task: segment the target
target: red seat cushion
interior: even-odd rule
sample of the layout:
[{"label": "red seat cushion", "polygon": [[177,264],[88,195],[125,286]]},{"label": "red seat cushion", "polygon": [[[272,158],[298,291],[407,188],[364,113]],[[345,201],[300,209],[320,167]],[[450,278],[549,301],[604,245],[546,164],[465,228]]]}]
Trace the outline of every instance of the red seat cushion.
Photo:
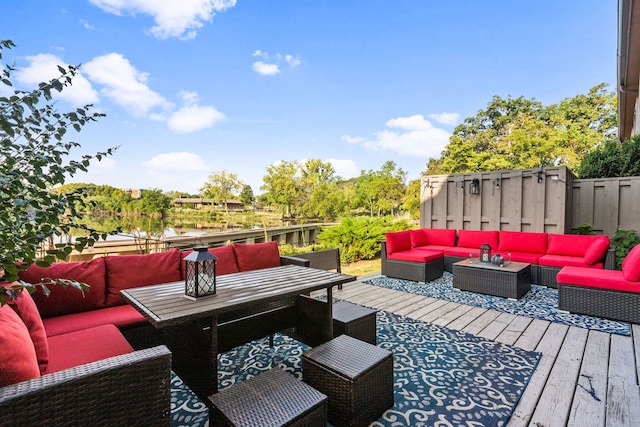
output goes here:
[{"label": "red seat cushion", "polygon": [[479,258],[479,247],[461,247],[458,246],[444,249],[444,256],[450,256],[468,258],[471,253],[474,258]]},{"label": "red seat cushion", "polygon": [[[234,250],[232,245],[225,246],[214,248],[209,248],[208,251],[217,257],[216,264],[216,275],[222,275],[236,273],[239,271]],[[183,281],[185,278],[185,272],[186,270],[184,258],[193,251],[186,251],[182,253],[181,276]]]},{"label": "red seat cushion", "polygon": [[34,345],[27,328],[16,312],[12,308],[7,305],[2,305],[0,309],[0,355],[0,387],[20,382],[39,377],[40,373],[38,362]]},{"label": "red seat cushion", "polygon": [[[41,374],[45,372],[48,362],[48,344],[46,332],[41,318],[36,305],[28,291],[21,291],[17,299],[12,299],[8,301],[8,305],[16,312],[26,326],[34,346],[39,368]],[[7,284],[8,287],[13,284]]]},{"label": "red seat cushion", "polygon": [[386,249],[387,255],[397,252],[403,251],[411,249],[411,230],[404,230],[406,231],[393,232],[389,232],[385,233]]},{"label": "red seat cushion", "polygon": [[545,255],[539,258],[538,263],[540,266],[559,267],[569,266],[582,267],[587,267],[595,269],[603,269],[604,266],[603,263],[589,264],[586,263],[583,257],[575,256],[553,255]]},{"label": "red seat cushion", "polygon": [[49,337],[50,358],[47,373],[51,373],[115,356],[133,352],[133,349],[124,337],[114,325],[103,325],[97,327],[55,336]]},{"label": "red seat cushion", "polygon": [[425,230],[428,240],[429,245],[443,246],[450,247],[455,246],[456,236],[456,229],[439,229],[427,228]]},{"label": "red seat cushion", "polygon": [[625,279],[622,271],[616,270],[602,270],[587,268],[569,266],[561,269],[556,278],[559,284],[564,284],[597,288],[611,290],[631,292],[640,292],[640,283],[636,282],[632,282]]},{"label": "red seat cushion", "polygon": [[479,250],[480,246],[486,243],[495,251],[498,247],[499,237],[499,232],[496,230],[459,230],[457,246],[467,248],[474,248]]},{"label": "red seat cushion", "polygon": [[73,280],[89,284],[90,290],[82,292],[72,287],[50,286],[51,293],[49,297],[45,296],[40,286],[32,296],[43,318],[96,309],[105,307],[105,274],[106,270],[104,258],[100,257],[90,261],[80,262],[71,262],[55,263],[47,268],[42,268],[32,264],[27,270],[18,272],[20,279],[29,283],[40,283],[41,279],[46,278],[58,279],[59,278]]},{"label": "red seat cushion", "polygon": [[181,261],[180,252],[177,248],[171,251],[141,255],[105,256],[107,284],[107,307],[125,304],[124,300],[120,295],[120,290],[157,284],[181,281],[181,275],[180,267]]},{"label": "red seat cushion", "polygon": [[43,321],[47,336],[52,336],[64,334],[107,324],[113,324],[121,330],[145,325],[149,322],[136,310],[131,306],[126,304],[80,313],[76,313],[45,319]]},{"label": "red seat cushion", "polygon": [[423,249],[412,249],[410,250],[396,252],[390,255],[388,255],[388,259],[407,261],[416,262],[422,262],[422,263],[434,261],[443,258],[443,255],[441,251],[431,251]]},{"label": "red seat cushion", "polygon": [[640,281],[640,245],[636,245],[627,255],[623,261],[622,266],[622,271],[625,279],[631,281]]},{"label": "red seat cushion", "polygon": [[516,252],[500,251],[499,253],[506,258],[507,254],[511,254],[511,261],[518,262],[522,262],[532,264],[538,264],[538,260],[544,255],[538,253]]},{"label": "red seat cushion", "polygon": [[602,237],[603,236],[585,235],[559,234],[550,233],[548,243],[547,254],[552,255],[564,255],[569,256],[584,257],[587,250],[594,241]]},{"label": "red seat cushion", "polygon": [[587,249],[584,256],[585,262],[591,265],[603,261],[606,256],[610,243],[608,236],[602,236],[591,243],[591,244]]},{"label": "red seat cushion", "polygon": [[540,232],[528,232],[506,231],[499,231],[499,241],[498,250],[502,252],[512,252],[540,254],[545,254],[547,249],[548,233]]},{"label": "red seat cushion", "polygon": [[277,240],[269,242],[254,244],[235,244],[233,245],[239,272],[280,266],[280,257]]}]

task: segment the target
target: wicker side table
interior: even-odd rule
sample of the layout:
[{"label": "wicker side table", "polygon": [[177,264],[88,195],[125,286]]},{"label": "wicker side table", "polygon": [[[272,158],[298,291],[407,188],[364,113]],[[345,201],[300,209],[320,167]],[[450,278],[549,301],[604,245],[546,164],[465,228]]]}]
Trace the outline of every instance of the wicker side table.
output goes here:
[{"label": "wicker side table", "polygon": [[344,301],[333,304],[333,336],[336,337],[345,334],[374,345],[376,344],[376,318],[377,310],[371,309]]},{"label": "wicker side table", "polygon": [[212,407],[210,411],[210,426],[242,426],[246,427],[267,426],[311,426],[326,427],[327,421],[327,397],[323,394],[277,367],[267,372],[225,389],[218,393],[209,397]]},{"label": "wicker side table", "polygon": [[303,354],[303,378],[305,382],[328,396],[328,421],[336,426],[366,426],[381,416],[384,411],[394,404],[393,370],[393,357],[391,352],[346,335],[342,335]]}]

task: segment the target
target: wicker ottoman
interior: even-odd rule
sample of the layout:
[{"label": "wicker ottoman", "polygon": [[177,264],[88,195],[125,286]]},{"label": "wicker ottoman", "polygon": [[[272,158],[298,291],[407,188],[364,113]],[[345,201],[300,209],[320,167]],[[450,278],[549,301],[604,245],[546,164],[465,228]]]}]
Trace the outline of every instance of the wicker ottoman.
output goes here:
[{"label": "wicker ottoman", "polygon": [[211,405],[209,426],[243,426],[247,427],[266,426],[311,426],[326,427],[327,421],[327,397],[323,394],[277,367],[267,372],[240,383],[227,388],[209,398]]},{"label": "wicker ottoman", "polygon": [[336,337],[345,334],[374,345],[376,344],[376,316],[377,310],[371,309],[347,302],[338,302],[333,305],[333,336]]},{"label": "wicker ottoman", "polygon": [[381,416],[384,411],[394,404],[393,363],[392,353],[388,351],[346,335],[342,335],[303,354],[303,378],[305,382],[328,396],[329,405],[328,414],[328,421],[336,426],[366,426]]}]

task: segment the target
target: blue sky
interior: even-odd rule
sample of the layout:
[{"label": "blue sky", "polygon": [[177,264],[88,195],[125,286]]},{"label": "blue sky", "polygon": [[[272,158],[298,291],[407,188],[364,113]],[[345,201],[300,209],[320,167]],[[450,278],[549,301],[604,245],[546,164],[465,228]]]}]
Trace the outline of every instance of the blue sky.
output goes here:
[{"label": "blue sky", "polygon": [[616,86],[617,2],[598,0],[393,0],[57,0],[4,0],[0,17],[0,39],[12,39],[18,47],[3,53],[3,61],[19,68],[13,77],[18,88],[28,88],[55,76],[56,64],[82,64],[80,77],[56,99],[59,112],[89,103],[108,116],[72,137],[82,145],[77,155],[120,146],[113,157],[91,166],[89,174],[78,175],[71,181],[113,185],[122,188],[151,188],[197,192],[212,171],[226,170],[235,174],[258,194],[267,167],[277,161],[316,158],[332,162],[340,177],[351,178],[362,170],[377,169],[389,159],[417,179],[430,157],[438,157],[456,125],[485,107],[494,95],[535,98],[547,105],[584,92],[604,81],[612,92]]}]

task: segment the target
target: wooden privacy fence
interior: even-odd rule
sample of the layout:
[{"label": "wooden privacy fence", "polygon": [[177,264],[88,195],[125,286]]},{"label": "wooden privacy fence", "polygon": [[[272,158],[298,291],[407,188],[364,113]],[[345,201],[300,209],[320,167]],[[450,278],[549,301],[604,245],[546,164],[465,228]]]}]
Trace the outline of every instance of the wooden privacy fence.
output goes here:
[{"label": "wooden privacy fence", "polygon": [[580,224],[589,223],[597,233],[612,236],[617,228],[640,230],[640,177],[593,179],[576,179],[566,167],[543,168],[461,174],[424,176],[421,181],[421,227],[459,229],[529,231],[541,231],[553,233],[574,233]]}]

